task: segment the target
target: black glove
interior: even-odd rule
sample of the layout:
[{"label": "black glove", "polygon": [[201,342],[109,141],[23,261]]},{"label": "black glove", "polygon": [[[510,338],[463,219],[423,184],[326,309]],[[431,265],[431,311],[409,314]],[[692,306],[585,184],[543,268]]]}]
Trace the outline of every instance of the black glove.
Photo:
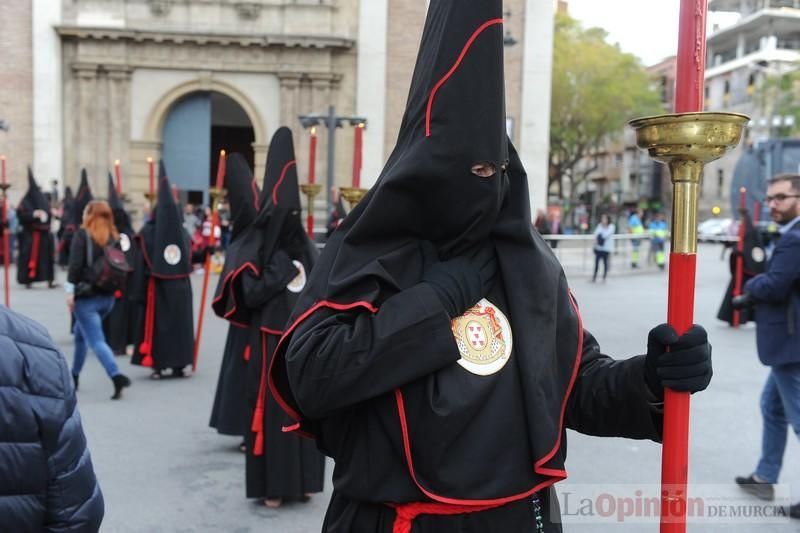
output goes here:
[{"label": "black glove", "polygon": [[738,296],[734,296],[731,301],[731,305],[734,310],[740,310],[752,306],[754,303],[752,298],[749,293],[744,293]]},{"label": "black glove", "polygon": [[460,316],[487,294],[494,282],[498,268],[494,247],[490,245],[483,245],[465,254],[446,261],[434,263],[425,271],[422,281],[429,284],[434,290],[451,318]]},{"label": "black glove", "polygon": [[673,328],[667,324],[662,324],[649,331],[644,371],[646,383],[655,396],[662,399],[664,387],[675,391],[695,393],[706,389],[712,377],[711,346],[708,342],[706,331],[700,325],[695,325],[687,332],[679,337]]}]

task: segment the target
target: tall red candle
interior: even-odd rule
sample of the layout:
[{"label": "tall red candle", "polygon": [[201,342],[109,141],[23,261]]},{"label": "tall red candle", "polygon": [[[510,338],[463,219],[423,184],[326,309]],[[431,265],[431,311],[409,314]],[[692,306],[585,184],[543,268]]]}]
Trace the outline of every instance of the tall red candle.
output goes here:
[{"label": "tall red candle", "polygon": [[115,160],[114,165],[115,169],[116,183],[116,188],[118,193],[122,194],[122,180],[121,175],[120,160]]},{"label": "tall red candle", "polygon": [[316,157],[317,141],[316,128],[311,128],[310,146],[309,159],[309,165],[308,184],[315,184]]},{"label": "tall red candle", "polygon": [[216,188],[221,190],[224,185],[224,178],[226,171],[226,153],[225,149],[220,151],[218,166],[218,170],[216,178]]},{"label": "tall red candle", "polygon": [[352,186],[355,188],[360,188],[360,181],[362,161],[363,132],[364,128],[364,124],[362,123],[356,126],[355,131],[354,153],[353,160],[353,171]]},{"label": "tall red candle", "polygon": [[155,194],[155,175],[154,162],[153,158],[149,157],[147,159],[149,166],[149,192],[151,196]]}]

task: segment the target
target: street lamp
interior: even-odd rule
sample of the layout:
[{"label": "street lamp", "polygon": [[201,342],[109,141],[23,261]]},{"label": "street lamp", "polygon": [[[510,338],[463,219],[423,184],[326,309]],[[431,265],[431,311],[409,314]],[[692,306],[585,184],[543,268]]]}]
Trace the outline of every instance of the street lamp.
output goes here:
[{"label": "street lamp", "polygon": [[326,179],[326,204],[327,208],[326,212],[330,213],[333,202],[332,190],[334,185],[335,141],[336,129],[343,127],[346,122],[353,126],[366,125],[367,119],[363,117],[355,116],[340,116],[336,115],[335,106],[329,106],[328,113],[325,115],[318,114],[314,115],[299,115],[299,120],[303,128],[306,129],[321,125],[328,130],[327,176]]}]

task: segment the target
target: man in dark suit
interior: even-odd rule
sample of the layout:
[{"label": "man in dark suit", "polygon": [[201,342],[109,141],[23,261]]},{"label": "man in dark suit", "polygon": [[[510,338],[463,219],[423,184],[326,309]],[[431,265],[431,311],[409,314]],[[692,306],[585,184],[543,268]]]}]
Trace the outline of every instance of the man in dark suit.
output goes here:
[{"label": "man in dark suit", "polygon": [[[792,427],[796,435],[800,437],[800,174],[783,174],[770,179],[766,199],[772,219],[780,225],[780,238],[772,250],[766,272],[756,276],[745,284],[743,295],[734,299],[734,306],[756,305],[757,309],[756,317],[758,354],[762,363],[770,367],[770,372],[761,397],[763,428],[761,457],[754,473],[746,477],[737,477],[736,482],[744,489],[762,499],[770,500],[774,498],[774,485],[778,480],[786,445],[788,426]],[[790,516],[800,519],[800,502],[790,507]]]}]

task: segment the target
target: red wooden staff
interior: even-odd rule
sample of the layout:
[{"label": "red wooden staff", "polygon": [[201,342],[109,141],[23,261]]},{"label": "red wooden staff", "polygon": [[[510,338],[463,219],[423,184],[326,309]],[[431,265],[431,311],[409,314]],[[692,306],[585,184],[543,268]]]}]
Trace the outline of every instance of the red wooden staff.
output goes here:
[{"label": "red wooden staff", "polygon": [[7,182],[6,169],[6,155],[0,156],[1,173],[0,180],[0,189],[2,189],[2,212],[3,234],[4,279],[5,299],[5,306],[10,309],[10,278],[9,274],[10,262],[10,251],[9,238],[10,234],[8,226],[8,213],[7,190],[10,186]]},{"label": "red wooden staff", "polygon": [[[315,185],[316,154],[317,142],[316,128],[311,127],[310,145],[309,164],[308,185]],[[307,193],[308,201],[307,228],[307,232],[312,241],[314,237],[313,195],[308,194]]]},{"label": "red wooden staff", "polygon": [[[744,270],[744,261],[743,257],[745,236],[746,188],[742,187],[740,190],[740,196],[739,207],[740,221],[738,229],[738,241],[736,247],[738,254],[735,261],[734,284],[732,295],[734,297],[741,295]],[[732,322],[732,327],[738,328],[740,324],[740,312],[738,309],[733,311]]]},{"label": "red wooden staff", "polygon": [[[221,150],[219,158],[218,170],[216,178],[216,188],[210,192],[211,200],[211,212],[212,222],[208,245],[210,250],[214,249],[216,242],[215,231],[218,226],[218,220],[217,205],[219,197],[221,197],[224,185],[224,178],[226,170],[226,154],[225,150]],[[212,263],[212,251],[207,251],[204,267],[204,276],[198,321],[197,332],[194,346],[193,367],[193,372],[196,371],[198,361],[206,304],[209,280]]]},{"label": "red wooden staff", "polygon": [[[686,494],[688,467],[688,452],[690,397],[689,393],[680,393],[667,389],[664,393],[664,422],[662,460],[662,470],[661,533],[684,533],[686,529]],[[681,0],[676,82],[675,113],[700,112],[704,106],[704,80],[706,49],[706,34],[707,0]],[[693,321],[696,269],[696,253],[688,253],[684,250],[673,247],[670,254],[668,303],[668,322],[680,336],[691,328]]]}]

